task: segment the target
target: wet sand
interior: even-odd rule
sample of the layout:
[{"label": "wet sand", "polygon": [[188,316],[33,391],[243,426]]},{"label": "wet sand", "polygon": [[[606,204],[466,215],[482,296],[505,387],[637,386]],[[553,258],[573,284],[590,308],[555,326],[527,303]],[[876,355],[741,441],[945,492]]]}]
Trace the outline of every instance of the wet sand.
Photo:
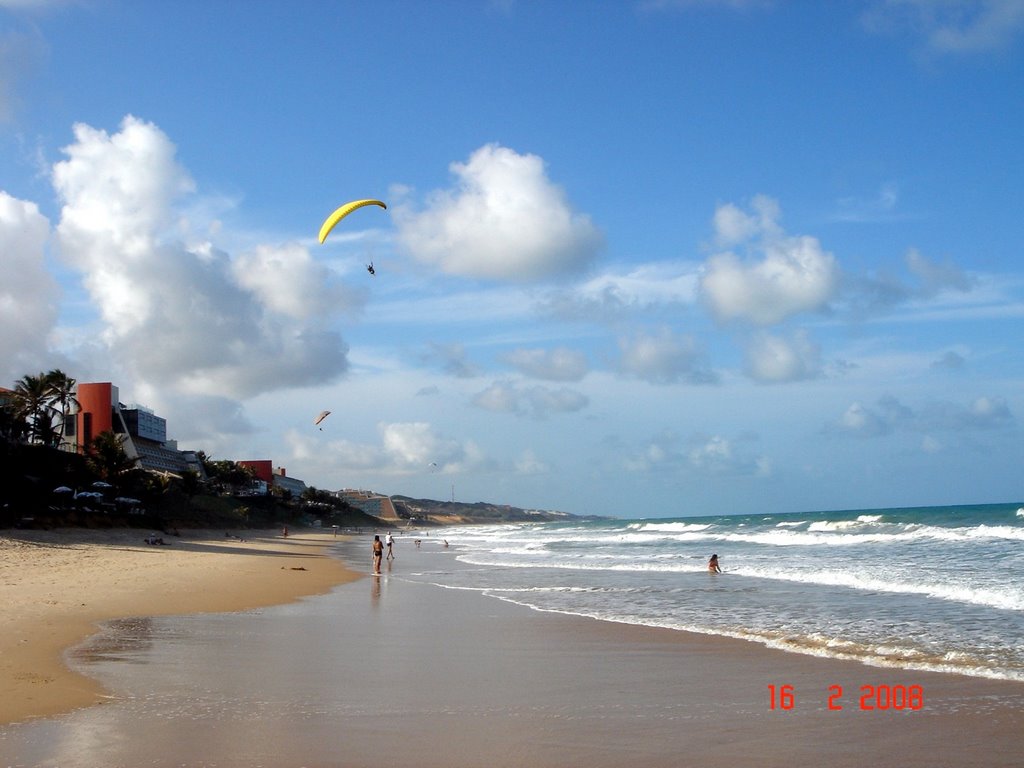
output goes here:
[{"label": "wet sand", "polygon": [[[1017,766],[1024,755],[1024,684],[885,669],[785,653],[739,641],[541,613],[471,592],[444,589],[406,579],[406,575],[455,566],[455,551],[427,539],[419,550],[400,539],[396,559],[380,578],[369,575],[369,538],[338,546],[367,577],[297,603],[236,614],[120,622],[108,633],[71,654],[72,664],[101,680],[110,697],[102,704],[58,717],[0,728],[0,756],[16,765],[289,766],[403,766],[465,768],[484,766],[761,766],[826,765],[836,768],[889,764],[905,766]],[[861,688],[921,686],[924,706],[921,710],[861,709]],[[792,708],[771,708],[768,685],[793,687]],[[842,686],[841,711],[828,708],[832,686]]]},{"label": "wet sand", "polygon": [[0,601],[4,616],[0,642],[0,723],[61,713],[98,702],[104,691],[95,681],[72,672],[62,660],[63,651],[97,631],[96,623],[113,618],[235,610],[284,603],[305,595],[322,593],[355,575],[324,551],[335,539],[328,533],[302,533],[285,538],[277,531],[242,532],[243,540],[226,536],[224,531],[183,531],[181,536],[162,535],[166,546],[144,544],[149,531],[132,529],[110,530],[65,529],[49,531],[23,530],[0,532]]}]

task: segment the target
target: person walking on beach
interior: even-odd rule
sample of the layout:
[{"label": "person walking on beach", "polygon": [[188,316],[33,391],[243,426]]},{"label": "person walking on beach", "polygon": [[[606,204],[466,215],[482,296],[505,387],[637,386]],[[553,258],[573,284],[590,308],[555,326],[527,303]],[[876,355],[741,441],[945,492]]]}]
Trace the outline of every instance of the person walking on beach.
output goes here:
[{"label": "person walking on beach", "polygon": [[710,573],[722,573],[722,570],[719,565],[718,560],[718,555],[713,553],[709,560],[708,565],[708,569]]},{"label": "person walking on beach", "polygon": [[383,544],[380,539],[379,535],[375,535],[372,547],[374,572],[378,574],[381,572],[381,565],[383,554]]},{"label": "person walking on beach", "polygon": [[386,535],[387,557],[388,560],[394,559],[393,548],[394,540],[392,535],[390,532]]}]

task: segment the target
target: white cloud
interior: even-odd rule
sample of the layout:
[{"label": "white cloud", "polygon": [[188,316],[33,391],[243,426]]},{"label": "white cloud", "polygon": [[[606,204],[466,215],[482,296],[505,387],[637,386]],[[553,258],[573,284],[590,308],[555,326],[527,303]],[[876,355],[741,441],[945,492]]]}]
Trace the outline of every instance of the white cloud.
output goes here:
[{"label": "white cloud", "polygon": [[946,291],[954,291],[964,293],[971,290],[974,281],[949,259],[942,263],[937,263],[928,259],[915,249],[911,249],[906,255],[907,267],[917,280],[920,286],[919,294],[925,297],[931,297]]},{"label": "white cloud", "polygon": [[765,195],[756,195],[751,204],[751,213],[745,212],[736,205],[729,203],[719,206],[712,217],[715,234],[715,242],[721,247],[730,247],[748,241],[761,234],[777,235],[780,231],[777,221],[782,215],[777,201]]},{"label": "white cloud", "polygon": [[541,312],[562,319],[609,323],[632,313],[641,312],[657,306],[671,307],[693,305],[698,297],[698,268],[691,262],[669,261],[632,267],[624,272],[608,271],[567,289],[551,292],[537,304]]},{"label": "white cloud", "polygon": [[716,212],[716,236],[720,242],[736,245],[747,243],[755,252],[756,258],[743,260],[730,250],[710,257],[701,280],[702,295],[711,310],[719,320],[746,320],[758,325],[776,324],[797,313],[823,310],[838,288],[840,273],[835,257],[822,249],[817,239],[810,236],[786,236],[777,225],[778,209],[771,200],[763,197],[755,200],[754,213],[749,215],[733,209],[721,218]]},{"label": "white cloud", "polygon": [[550,471],[550,466],[536,456],[532,450],[526,449],[514,463],[514,469],[517,474],[522,475],[534,475],[545,474]]},{"label": "white cloud", "polygon": [[702,355],[695,342],[690,336],[680,335],[667,327],[662,327],[653,333],[639,331],[630,336],[624,336],[619,339],[620,358],[619,369],[622,373],[655,384],[669,384],[685,381],[691,383],[710,383],[716,380],[716,376],[704,366]]},{"label": "white cloud", "polygon": [[773,383],[811,379],[821,375],[822,368],[820,347],[812,342],[805,331],[797,331],[787,338],[762,332],[755,334],[750,340],[746,349],[746,363],[748,373],[754,380]]},{"label": "white cloud", "polygon": [[291,460],[302,465],[304,472],[312,476],[337,476],[342,473],[348,476],[407,476],[433,472],[456,474],[472,470],[486,469],[494,465],[473,440],[458,440],[441,434],[428,422],[383,422],[377,425],[380,443],[364,443],[343,439],[333,439],[326,442],[291,429],[285,436],[291,450]]},{"label": "white cloud", "polygon": [[588,362],[584,353],[563,347],[552,349],[517,349],[502,356],[504,360],[526,376],[553,381],[580,381],[588,372]]},{"label": "white cloud", "polygon": [[751,475],[764,477],[771,473],[771,462],[764,457],[755,457],[738,450],[733,441],[715,434],[690,450],[688,456],[689,465],[695,470],[704,474],[721,475]]},{"label": "white cloud", "polygon": [[921,34],[931,52],[961,54],[995,50],[1007,47],[1024,31],[1024,3],[1019,0],[978,0],[974,2],[959,0],[886,0],[873,6],[865,16],[865,24],[870,30],[887,32],[909,27],[915,34]]},{"label": "white cloud", "polygon": [[464,346],[459,343],[429,343],[427,352],[422,356],[425,362],[437,364],[448,375],[458,378],[473,378],[479,374],[478,367],[468,359]]},{"label": "white cloud", "polygon": [[480,278],[526,282],[583,270],[592,260],[603,243],[603,236],[586,215],[573,212],[562,190],[548,179],[542,158],[522,154],[491,143],[475,151],[466,163],[452,163],[451,170],[456,178],[456,188],[433,193],[422,212],[401,201],[392,206],[401,244],[419,261],[438,267],[447,273]]},{"label": "white cloud", "polygon": [[1007,402],[1002,397],[977,397],[967,406],[947,401],[935,401],[927,403],[915,410],[905,405],[893,397],[882,397],[873,408],[858,402],[851,404],[837,422],[830,426],[828,430],[863,437],[875,437],[887,435],[897,431],[930,433],[939,432],[963,433],[1006,428],[1012,426],[1015,420]]},{"label": "white cloud", "polygon": [[966,365],[966,357],[953,350],[949,350],[931,364],[932,368],[948,370],[962,370]]},{"label": "white cloud", "polygon": [[743,444],[746,440],[731,440],[720,435],[694,436],[685,445],[678,435],[671,431],[665,431],[653,437],[638,453],[626,458],[626,468],[632,471],[647,472],[684,472],[700,475],[721,475],[766,477],[772,473],[771,461],[766,457],[753,454]]},{"label": "white cloud", "polygon": [[464,458],[465,452],[458,442],[450,438],[444,438],[437,434],[430,424],[425,422],[381,424],[379,427],[384,451],[396,466],[420,469],[427,467],[433,462],[441,466],[458,462]]},{"label": "white cloud", "polygon": [[550,414],[575,412],[585,408],[589,403],[589,399],[581,393],[565,387],[555,389],[543,386],[521,387],[509,380],[494,383],[473,397],[473,404],[488,411],[528,416],[538,419],[546,418]]},{"label": "white cloud", "polygon": [[252,252],[240,255],[231,266],[238,285],[252,292],[267,309],[293,319],[301,320],[332,315],[340,307],[351,307],[360,303],[360,299],[341,285],[328,268],[314,261],[305,247],[293,243],[276,246],[259,246]]},{"label": "white cloud", "polygon": [[50,232],[49,222],[33,203],[20,200],[0,191],[0,251],[3,255],[3,277],[0,281],[0,345],[0,374],[5,382],[13,380],[44,366],[47,339],[57,320],[58,286],[46,268],[44,248]]},{"label": "white cloud", "polygon": [[344,310],[346,296],[300,246],[261,247],[236,259],[208,244],[187,248],[173,237],[183,226],[178,206],[186,209],[195,184],[175,159],[175,146],[156,125],[128,116],[114,135],[82,124],[74,126],[75,142],[64,149],[67,159],[53,166],[53,183],[63,205],[57,232],[63,258],[83,274],[83,282],[103,321],[102,337],[112,362],[119,362],[143,384],[159,383],[164,390],[198,396],[243,397],[280,388],[331,381],[347,369],[347,347],[328,322],[329,316]]}]

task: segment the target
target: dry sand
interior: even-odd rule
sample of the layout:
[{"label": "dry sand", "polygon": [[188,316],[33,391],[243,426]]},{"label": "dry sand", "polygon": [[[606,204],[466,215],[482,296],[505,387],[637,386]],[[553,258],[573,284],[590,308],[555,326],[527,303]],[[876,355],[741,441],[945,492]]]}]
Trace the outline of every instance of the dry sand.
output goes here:
[{"label": "dry sand", "polygon": [[322,593],[336,585],[358,577],[324,551],[335,539],[331,533],[298,532],[286,538],[279,532],[240,532],[244,540],[227,536],[224,531],[183,531],[180,536],[163,535],[165,546],[144,544],[149,531],[64,529],[48,531],[25,530],[5,531],[0,536],[0,605],[4,606],[0,643],[0,723],[57,714],[95,703],[103,694],[97,683],[71,671],[62,661],[63,652],[97,630],[96,623],[113,618],[235,611],[289,602],[303,596]]}]

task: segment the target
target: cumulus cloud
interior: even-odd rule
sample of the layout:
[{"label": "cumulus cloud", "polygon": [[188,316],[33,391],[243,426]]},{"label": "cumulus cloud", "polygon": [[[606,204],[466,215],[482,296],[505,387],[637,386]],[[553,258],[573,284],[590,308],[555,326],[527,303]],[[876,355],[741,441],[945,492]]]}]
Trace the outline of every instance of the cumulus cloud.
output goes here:
[{"label": "cumulus cloud", "polygon": [[525,375],[535,378],[553,381],[580,381],[588,371],[588,362],[584,353],[563,347],[553,349],[520,349],[504,354],[502,359]]},{"label": "cumulus cloud", "polygon": [[807,333],[799,330],[787,338],[762,332],[754,334],[746,347],[746,366],[748,374],[754,380],[767,383],[775,383],[811,379],[820,376],[822,372],[821,352],[819,346],[811,341]]},{"label": "cumulus cloud", "polygon": [[464,346],[459,343],[442,344],[438,343],[431,343],[422,358],[425,362],[438,365],[445,374],[458,378],[473,378],[479,374],[478,367],[468,360]]},{"label": "cumulus cloud", "polygon": [[294,430],[287,434],[286,439],[291,449],[291,460],[301,462],[308,472],[315,474],[335,475],[340,471],[353,473],[372,472],[376,475],[412,475],[430,471],[440,471],[451,474],[494,467],[494,462],[488,459],[478,445],[472,440],[460,440],[441,434],[429,422],[406,422],[382,423],[377,426],[380,443],[362,443],[345,439],[332,440],[326,443]]},{"label": "cumulus cloud", "polygon": [[714,383],[717,379],[716,375],[704,365],[703,356],[696,343],[690,336],[678,334],[668,327],[663,327],[653,332],[639,331],[629,336],[619,337],[620,358],[619,369],[624,374],[655,384],[671,384],[681,382],[696,384]]},{"label": "cumulus cloud", "polygon": [[828,427],[830,431],[866,438],[884,436],[899,431],[928,433],[945,431],[957,433],[1004,428],[1013,424],[1014,417],[1006,401],[998,397],[979,397],[968,405],[944,401],[930,402],[918,409],[912,409],[893,397],[883,397],[872,407],[859,402],[852,403],[840,418]]},{"label": "cumulus cloud", "polygon": [[904,257],[905,275],[886,272],[864,276],[844,275],[843,297],[848,311],[854,316],[868,316],[884,312],[912,302],[926,302],[933,299],[947,299],[956,294],[968,294],[975,290],[978,281],[948,259],[941,262],[930,259],[915,249],[909,249]]},{"label": "cumulus cloud", "polygon": [[694,263],[677,261],[635,266],[624,272],[608,271],[590,278],[571,288],[551,292],[538,302],[539,312],[565,320],[579,320],[604,323],[612,322],[630,314],[656,307],[685,307],[695,303],[698,296],[698,268]]},{"label": "cumulus cloud", "polygon": [[182,225],[180,210],[186,209],[196,185],[177,160],[174,143],[155,125],[128,115],[114,134],[82,124],[74,126],[75,142],[62,150],[68,158],[53,165],[52,181],[63,206],[57,231],[62,257],[82,274],[83,282],[103,321],[101,340],[112,360],[119,361],[143,383],[159,382],[163,389],[198,396],[244,397],[281,388],[329,382],[347,369],[347,346],[326,320],[350,299],[299,246],[262,247],[235,259],[208,243],[187,247],[174,237]]},{"label": "cumulus cloud", "polygon": [[520,475],[535,475],[550,473],[550,466],[545,462],[537,457],[532,450],[527,449],[514,461],[514,471]]},{"label": "cumulus cloud", "polygon": [[421,211],[400,200],[393,208],[399,241],[414,258],[451,274],[488,279],[527,282],[581,271],[593,260],[603,243],[603,236],[587,216],[573,211],[563,190],[548,178],[542,158],[532,154],[523,155],[493,143],[476,150],[465,163],[454,163],[449,167],[455,178],[455,187],[432,194]]},{"label": "cumulus cloud", "polygon": [[292,319],[301,321],[334,315],[340,308],[352,307],[361,304],[361,297],[341,285],[326,266],[315,262],[306,247],[293,243],[274,246],[259,246],[251,252],[241,254],[231,265],[234,278],[241,287],[251,292],[256,299],[270,311]]},{"label": "cumulus cloud", "polygon": [[973,280],[949,259],[941,264],[928,259],[915,249],[910,249],[906,255],[906,263],[909,270],[916,279],[919,286],[919,295],[926,297],[931,297],[946,291],[965,292],[969,291],[973,285]]},{"label": "cumulus cloud", "polygon": [[555,389],[543,386],[522,387],[511,381],[497,381],[473,397],[473,404],[485,410],[543,419],[552,414],[575,412],[584,409],[589,403],[589,399],[581,393],[565,387]]},{"label": "cumulus cloud", "polygon": [[718,206],[713,216],[713,223],[716,245],[728,248],[748,241],[763,233],[774,236],[782,233],[777,221],[781,216],[781,210],[777,201],[765,195],[757,195],[752,199],[750,212],[744,211],[734,204],[729,203]]},{"label": "cumulus cloud", "polygon": [[3,255],[3,278],[0,282],[0,347],[0,374],[4,381],[11,381],[44,366],[42,354],[48,347],[47,340],[57,321],[59,290],[44,262],[44,248],[50,232],[49,222],[33,203],[20,200],[0,191],[0,251]]},{"label": "cumulus cloud", "polygon": [[887,0],[873,4],[863,18],[868,29],[877,32],[895,32],[909,28],[914,34],[922,36],[929,50],[935,53],[966,54],[1006,48],[1024,32],[1024,4],[1018,0],[984,0],[966,3],[961,0]]},{"label": "cumulus cloud", "polygon": [[951,350],[946,352],[938,359],[931,364],[932,368],[948,370],[960,370],[964,368],[967,362],[964,356],[955,351]]},{"label": "cumulus cloud", "polygon": [[732,251],[719,252],[708,259],[700,283],[702,295],[708,307],[719,320],[744,320],[759,325],[776,324],[797,313],[819,311],[825,308],[839,286],[840,271],[835,257],[822,249],[818,240],[810,236],[787,236],[778,225],[779,212],[777,204],[769,198],[755,198],[750,214],[730,205],[722,206],[716,211],[714,223],[717,244],[729,246],[743,245],[752,252],[750,257],[742,258]]},{"label": "cumulus cloud", "polygon": [[767,458],[749,455],[739,450],[734,442],[726,438],[716,435],[710,437],[702,443],[690,449],[688,456],[690,466],[701,473],[717,475],[742,475],[767,476],[771,474],[771,463]]},{"label": "cumulus cloud", "polygon": [[674,431],[666,430],[652,438],[643,448],[626,459],[626,469],[636,472],[687,472],[699,475],[768,476],[772,471],[771,461],[766,457],[753,453],[745,440],[734,440],[718,435],[694,436],[685,442]]}]

